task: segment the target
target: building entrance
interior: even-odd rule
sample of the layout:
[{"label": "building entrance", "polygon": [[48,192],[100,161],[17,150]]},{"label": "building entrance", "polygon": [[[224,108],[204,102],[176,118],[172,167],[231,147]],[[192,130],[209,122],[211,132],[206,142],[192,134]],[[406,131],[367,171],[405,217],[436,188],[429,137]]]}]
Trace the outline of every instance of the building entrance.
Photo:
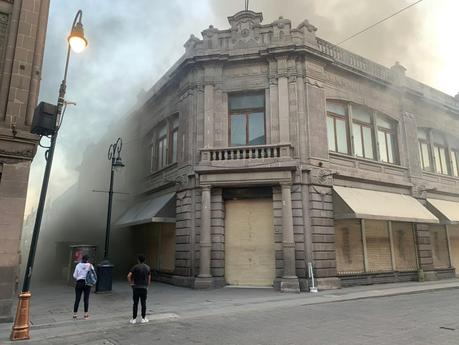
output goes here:
[{"label": "building entrance", "polygon": [[252,199],[250,200],[231,200],[225,202],[225,274],[226,282],[231,285],[272,286],[275,275],[275,263],[274,234],[272,221],[273,215],[271,199]]}]

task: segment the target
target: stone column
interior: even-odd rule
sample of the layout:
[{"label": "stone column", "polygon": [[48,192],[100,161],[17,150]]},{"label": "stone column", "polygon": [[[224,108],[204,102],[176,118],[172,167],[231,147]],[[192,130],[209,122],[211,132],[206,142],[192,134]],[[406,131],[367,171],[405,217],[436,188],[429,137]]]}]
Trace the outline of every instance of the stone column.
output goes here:
[{"label": "stone column", "polygon": [[298,277],[296,276],[295,253],[295,248],[292,211],[291,192],[291,184],[281,184],[282,194],[282,227],[283,249],[283,260],[284,270],[280,285],[281,292],[299,292],[299,284]]},{"label": "stone column", "polygon": [[278,69],[278,95],[279,127],[280,139],[279,137],[281,143],[290,143],[290,135],[289,120],[290,116],[289,105],[289,91],[287,73],[287,56],[282,56],[277,59]]},{"label": "stone column", "polygon": [[201,215],[200,238],[200,263],[199,276],[195,279],[194,288],[208,288],[212,286],[212,277],[210,269],[211,257],[211,186],[202,186],[201,207]]},{"label": "stone column", "polygon": [[210,84],[206,84],[204,88],[204,147],[208,148],[214,146],[214,111],[215,113],[214,105],[215,101],[214,96],[214,85]]}]

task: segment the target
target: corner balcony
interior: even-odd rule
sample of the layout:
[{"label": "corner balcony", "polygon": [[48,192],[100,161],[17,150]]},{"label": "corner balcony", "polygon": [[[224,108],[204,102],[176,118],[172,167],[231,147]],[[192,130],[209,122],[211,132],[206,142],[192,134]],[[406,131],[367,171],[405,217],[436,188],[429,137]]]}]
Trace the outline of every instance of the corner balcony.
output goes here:
[{"label": "corner balcony", "polygon": [[200,149],[200,160],[198,172],[216,172],[264,170],[292,170],[296,168],[296,161],[293,155],[293,146],[289,143],[285,144],[275,144],[267,145],[245,146],[218,148],[208,148]]}]

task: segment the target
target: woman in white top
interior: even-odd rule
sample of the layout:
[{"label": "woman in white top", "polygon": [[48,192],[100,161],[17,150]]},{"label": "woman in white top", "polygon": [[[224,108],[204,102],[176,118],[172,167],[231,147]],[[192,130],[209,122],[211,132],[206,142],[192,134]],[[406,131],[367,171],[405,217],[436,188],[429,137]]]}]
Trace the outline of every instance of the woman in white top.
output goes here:
[{"label": "woman in white top", "polygon": [[81,262],[76,265],[75,270],[73,274],[74,279],[76,280],[75,291],[74,313],[73,318],[76,319],[79,305],[82,293],[84,294],[84,319],[88,319],[89,317],[88,311],[89,307],[89,298],[91,286],[86,285],[86,277],[87,273],[90,269],[94,269],[93,265],[89,261],[89,255],[84,255]]}]

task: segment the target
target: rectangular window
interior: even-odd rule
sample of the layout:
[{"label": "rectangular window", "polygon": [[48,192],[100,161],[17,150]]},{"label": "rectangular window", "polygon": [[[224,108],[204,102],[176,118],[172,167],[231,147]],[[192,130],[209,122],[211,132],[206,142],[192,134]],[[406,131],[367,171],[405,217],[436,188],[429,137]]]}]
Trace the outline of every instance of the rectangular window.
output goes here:
[{"label": "rectangular window", "polygon": [[159,169],[164,168],[167,164],[167,154],[168,150],[167,139],[167,125],[164,125],[160,130],[158,134],[157,147],[157,169]]},{"label": "rectangular window", "polygon": [[395,130],[396,126],[393,122],[378,114],[376,119],[377,129],[378,142],[379,156],[381,161],[389,163],[396,163],[398,155],[397,156],[396,134]]},{"label": "rectangular window", "polygon": [[171,153],[170,162],[173,163],[177,162],[177,155],[178,135],[179,121],[178,116],[175,116],[171,122],[170,124],[171,128],[170,135],[170,141]]},{"label": "rectangular window", "polygon": [[327,116],[327,132],[328,146],[329,150],[334,151],[336,151],[336,139],[335,135],[334,118],[329,116]]},{"label": "rectangular window", "polygon": [[347,117],[346,105],[342,103],[336,102],[327,101],[327,124],[328,146],[330,151],[348,154],[349,153],[348,142],[348,136],[347,125],[346,121]]},{"label": "rectangular window", "polygon": [[178,129],[174,129],[171,136],[172,136],[172,149],[171,162],[173,163],[177,162],[177,153],[178,135]]},{"label": "rectangular window", "polygon": [[459,176],[459,165],[458,167],[459,159],[459,152],[455,150],[451,150],[451,164],[452,172],[453,176]]},{"label": "rectangular window", "polygon": [[435,171],[438,173],[444,174],[448,174],[448,171],[446,157],[446,148],[442,146],[438,145],[434,145],[434,153],[435,167]]},{"label": "rectangular window", "polygon": [[372,114],[366,109],[362,107],[358,106],[352,106],[353,135],[354,151],[356,156],[365,158],[374,159],[373,147],[373,143],[372,120]]},{"label": "rectangular window", "polygon": [[229,97],[230,129],[230,145],[233,146],[256,145],[262,145],[266,143],[265,124],[265,98],[264,94],[254,94],[250,95],[234,95]]},{"label": "rectangular window", "polygon": [[428,171],[432,171],[431,162],[430,152],[428,142],[424,140],[420,139],[419,142],[419,152],[421,160],[422,169]]},{"label": "rectangular window", "polygon": [[372,159],[374,159],[373,146],[373,136],[371,126],[366,124],[359,123],[353,122],[353,134],[355,155],[361,157]]},{"label": "rectangular window", "polygon": [[346,122],[342,119],[335,118],[336,137],[337,139],[337,152],[344,153],[349,153],[348,146]]}]

